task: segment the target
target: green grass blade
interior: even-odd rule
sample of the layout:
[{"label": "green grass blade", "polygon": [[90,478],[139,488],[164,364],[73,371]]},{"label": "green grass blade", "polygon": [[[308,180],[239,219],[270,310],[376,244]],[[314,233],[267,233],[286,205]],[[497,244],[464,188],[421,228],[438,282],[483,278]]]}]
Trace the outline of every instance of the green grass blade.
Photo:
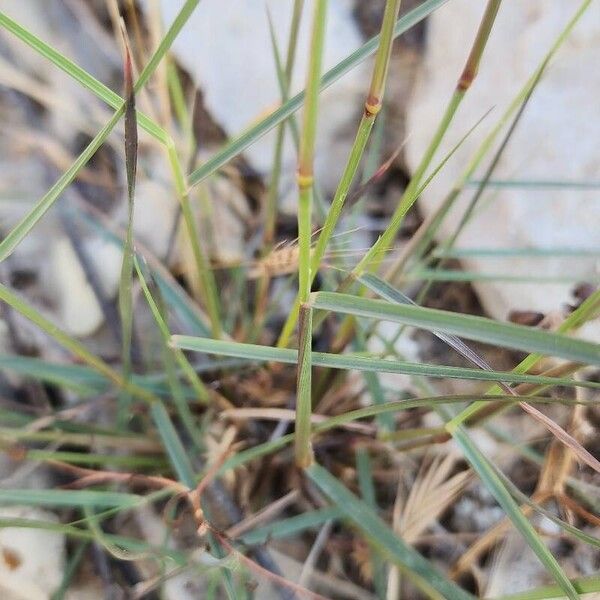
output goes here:
[{"label": "green grass blade", "polygon": [[474,257],[483,259],[528,258],[533,258],[537,259],[558,257],[577,258],[600,258],[600,248],[555,247],[539,248],[501,248],[479,247],[477,248],[450,248],[446,249],[440,248],[435,249],[432,253],[432,258],[453,258],[457,259]]},{"label": "green grass blade", "polygon": [[[288,42],[285,69],[282,64],[277,45],[273,22],[269,13],[268,18],[271,46],[274,57],[280,90],[282,104],[286,103],[289,97],[289,87],[295,61],[298,33],[305,0],[294,0]],[[268,250],[274,241],[277,212],[277,201],[279,193],[279,186],[281,175],[284,141],[286,127],[284,122],[278,126],[270,178],[265,207],[265,222],[264,241]]]},{"label": "green grass blade", "polygon": [[0,355],[0,371],[4,370],[62,387],[70,389],[84,395],[105,391],[107,387],[107,379],[85,366],[52,363],[36,358],[24,356]]},{"label": "green grass blade", "polygon": [[313,482],[334,504],[354,527],[358,529],[369,542],[378,549],[392,562],[402,568],[405,573],[412,574],[416,576],[448,600],[471,600],[472,596],[450,581],[434,567],[425,558],[395,535],[389,526],[376,515],[370,507],[354,495],[342,484],[320,465],[314,464],[304,470]]},{"label": "green grass blade", "polygon": [[[144,268],[146,274],[145,276],[139,262],[136,257],[135,262],[136,269],[142,288],[143,292],[165,343],[168,343],[171,336],[166,320],[166,317],[150,291],[147,280],[150,275],[148,268]],[[192,387],[195,391],[199,400],[205,404],[210,400],[208,390],[191,365],[182,351],[176,348],[172,348],[176,360]]]},{"label": "green grass blade", "polygon": [[545,509],[531,499],[517,488],[499,469],[495,469],[497,475],[516,501],[530,507],[539,514],[545,517],[578,540],[591,546],[596,548],[600,548],[600,538],[595,537],[586,533],[563,520],[550,511]]},{"label": "green grass blade", "polygon": [[489,462],[470,439],[462,427],[458,427],[451,432],[453,437],[461,448],[465,457],[516,528],[541,562],[552,575],[568,598],[572,600],[578,600],[578,593],[569,580],[554,557],[549,551],[531,524],[523,514],[511,495],[497,475],[494,469]]},{"label": "green grass blade", "polygon": [[501,323],[486,318],[421,307],[395,304],[384,301],[331,292],[317,292],[312,294],[314,308],[341,313],[401,323],[429,330],[437,331],[477,341],[529,352],[533,352],[588,364],[600,365],[600,345],[594,343],[571,338],[558,334],[509,323]]},{"label": "green grass blade", "polygon": [[54,592],[50,598],[50,600],[65,600],[65,596],[76,575],[82,560],[89,546],[89,541],[82,541],[77,546],[75,550],[70,557],[62,578],[59,588]]},{"label": "green grass blade", "polygon": [[[379,376],[379,372],[364,371],[364,380],[373,404],[384,404],[386,401],[385,393]],[[365,353],[367,350],[367,336],[360,326],[355,329],[354,346],[358,353]],[[382,434],[393,430],[393,421],[391,415],[384,415],[378,418],[378,425]]]},{"label": "green grass blade", "polygon": [[219,474],[223,474],[232,469],[237,468],[257,459],[270,454],[284,448],[289,444],[293,442],[294,434],[287,434],[277,439],[266,442],[239,452],[225,461],[219,470]]},{"label": "green grass blade", "polygon": [[[430,409],[449,404],[459,404],[481,400],[484,405],[493,402],[500,402],[510,405],[514,405],[514,395],[500,395],[488,397],[482,400],[482,395],[454,395],[452,396],[436,396],[411,399],[389,402],[383,405],[374,405],[351,411],[329,418],[313,427],[313,434],[321,433],[353,421],[406,410],[425,407]],[[226,460],[219,471],[221,474],[259,458],[269,455],[283,448],[294,440],[294,434],[288,434],[277,439],[266,442],[242,451]],[[527,396],[527,401],[534,403],[545,403],[552,402],[551,398]]]},{"label": "green grass blade", "polygon": [[135,91],[137,92],[145,85],[152,75],[187,21],[197,6],[200,0],[186,0],[173,21],[156,49],[140,74],[138,79],[135,84]]},{"label": "green grass blade", "polygon": [[[413,398],[389,402],[383,405],[374,405],[350,411],[331,417],[314,427],[314,432],[318,433],[361,419],[375,417],[379,415],[422,407],[434,408],[443,405],[458,404],[481,398],[481,395],[445,395],[439,396]],[[488,397],[484,402],[498,402],[510,404],[514,402],[514,396],[510,395]],[[551,399],[545,396],[530,396],[527,400],[533,403],[552,403]]]},{"label": "green grass blade", "polygon": [[[361,161],[374,124],[382,105],[394,33],[394,25],[401,3],[397,0],[388,0],[386,4],[370,87],[365,103],[362,117],[351,149],[321,230],[314,250],[310,259],[310,286],[318,273],[320,264],[339,220],[345,202]],[[300,302],[307,300],[299,293],[281,333],[277,345],[281,347],[287,347],[296,320]]]},{"label": "green grass blade", "polygon": [[133,494],[104,491],[82,490],[57,490],[27,489],[23,490],[15,489],[0,489],[0,505],[21,504],[29,506],[81,507],[94,507],[128,509],[138,505],[143,497]]},{"label": "green grass blade", "polygon": [[[575,330],[580,327],[589,320],[596,317],[600,314],[600,290],[597,290],[590,296],[562,322],[557,331],[563,334]],[[528,371],[541,359],[541,355],[533,353],[526,357],[512,372],[524,373]],[[456,424],[462,423],[471,418],[483,407],[477,403],[464,410],[452,420]],[[498,392],[500,388],[497,384],[486,393],[493,394]]]},{"label": "green grass blade", "polygon": [[187,188],[183,169],[173,142],[169,142],[167,149],[168,158],[174,180],[175,188],[180,203],[183,219],[186,227],[188,238],[195,264],[199,286],[198,290],[205,304],[210,319],[212,335],[217,338],[222,337],[222,326],[219,307],[219,297],[213,271],[211,270],[207,256],[200,242],[200,235],[190,200],[189,190]]},{"label": "green grass blade", "polygon": [[301,302],[306,302],[310,293],[311,283],[311,249],[313,186],[314,176],[313,171],[314,151],[317,129],[317,122],[319,103],[319,85],[322,67],[328,0],[318,0],[314,3],[312,31],[308,66],[307,70],[302,129],[299,142],[297,180],[298,188],[298,205],[297,214],[299,245],[299,258],[298,269],[299,295]]},{"label": "green grass blade", "polygon": [[[508,188],[544,190],[545,189],[563,189],[586,190],[595,190],[600,189],[600,181],[581,181],[559,180],[549,180],[539,179],[535,180],[519,179],[489,179],[485,182],[487,187],[496,188]],[[466,185],[473,186],[477,186],[483,183],[479,180],[475,179],[469,179]]]},{"label": "green grass blade", "polygon": [[193,489],[196,484],[193,467],[187,454],[164,406],[161,402],[156,402],[151,405],[151,413],[159,434],[164,444],[167,454],[180,481],[189,488]]},{"label": "green grass blade", "polygon": [[308,305],[303,304],[300,308],[300,332],[298,356],[296,407],[296,419],[295,456],[297,467],[307,467],[313,460],[313,454],[310,439],[311,428],[312,398],[312,308]]},{"label": "green grass blade", "polygon": [[194,384],[199,386],[195,391],[200,393],[205,402],[208,398],[208,393],[203,384],[190,365],[182,351],[168,346],[168,342],[170,335],[163,313],[161,299],[159,298],[160,308],[154,299],[149,289],[147,281],[143,274],[137,259],[135,265],[143,292],[150,307],[162,338],[163,362],[167,375],[168,382],[172,392],[172,401],[175,406],[181,421],[198,450],[202,449],[203,445],[199,433],[198,427],[183,392],[181,384],[175,371],[175,359],[181,364],[182,369]]},{"label": "green grass blade", "polygon": [[[75,364],[59,364],[36,358],[24,356],[0,355],[0,369],[27,377],[33,380],[40,381],[75,391],[83,397],[96,393],[106,393],[110,387],[110,380],[89,367]],[[141,375],[133,375],[132,382],[136,385],[158,396],[168,395],[169,391],[165,383],[168,379],[164,372]],[[213,364],[209,363],[200,367],[196,367],[196,370],[214,370],[222,368],[238,367],[246,362],[241,363],[236,361],[228,362],[221,361]],[[191,389],[185,388],[184,393],[188,399],[197,399],[197,395]]]},{"label": "green grass blade", "polygon": [[[368,448],[362,447],[358,447],[355,452],[358,483],[362,499],[371,509],[376,514],[378,510],[375,487],[373,478],[371,461]],[[384,600],[386,597],[386,572],[385,565],[379,552],[372,552],[370,557],[373,573],[373,582],[378,598]]]},{"label": "green grass blade", "polygon": [[85,465],[109,465],[109,469],[118,466],[127,467],[133,469],[137,469],[147,467],[154,467],[159,468],[164,467],[166,463],[162,458],[140,455],[139,456],[131,455],[97,454],[76,452],[62,451],[26,450],[26,459],[38,461],[45,460],[52,460],[65,462],[70,464]]},{"label": "green grass blade", "polygon": [[122,105],[88,145],[69,168],[37,203],[34,207],[6,236],[0,243],[0,262],[5,260],[52,206],[81,170],[98,150],[123,115],[125,105]]},{"label": "green grass blade", "polygon": [[531,284],[535,283],[540,285],[561,283],[568,284],[574,284],[583,280],[592,284],[596,284],[600,283],[600,277],[590,272],[588,275],[574,274],[540,276],[532,275],[514,275],[510,273],[485,273],[461,270],[439,269],[416,269],[398,278],[398,281],[417,281],[440,282],[490,282],[495,281],[499,282],[523,284]]},{"label": "green grass blade", "polygon": [[276,521],[250,531],[241,535],[240,540],[245,544],[249,545],[262,544],[275,539],[280,539],[296,535],[310,529],[317,529],[331,519],[339,519],[341,515],[340,510],[335,507],[329,507],[303,513],[289,518]]},{"label": "green grass blade", "polygon": [[453,121],[458,109],[477,74],[482,55],[486,46],[502,0],[488,0],[477,34],[473,43],[464,67],[459,77],[454,91],[443,115],[423,155],[398,203],[390,220],[384,231],[361,260],[355,269],[355,273],[361,274],[366,270],[375,271],[383,258],[385,250],[390,247],[410,207],[416,202],[421,182]]},{"label": "green grass blade", "polygon": [[[415,363],[370,357],[365,355],[312,352],[312,362],[313,366],[370,372],[383,372],[409,375],[490,381],[501,381],[509,383],[527,383],[543,385],[560,385],[584,387],[594,389],[600,389],[600,383],[581,381],[573,379],[548,377],[521,373],[494,371],[484,371],[480,369],[436,365],[424,363]],[[171,344],[183,350],[241,358],[253,362],[279,362],[289,364],[297,364],[298,354],[296,350],[249,344],[178,335],[171,337]]]},{"label": "green grass blade", "polygon": [[45,332],[74,355],[86,363],[114,383],[118,385],[122,385],[122,379],[110,366],[85,348],[85,346],[61,330],[55,325],[39,313],[32,307],[2,284],[0,284],[0,299],[6,303],[33,323]]},{"label": "green grass blade", "polygon": [[[484,139],[442,203],[430,225],[419,247],[418,255],[423,254],[427,241],[431,239],[464,187],[474,174],[497,142],[498,137],[509,122],[513,114],[522,110],[524,104],[532,94],[551,60],[569,36],[573,28],[591,4],[591,0],[583,0],[571,18],[557,37],[527,81],[514,98],[495,125]],[[506,142],[509,137],[504,137]]]},{"label": "green grass blade", "polygon": [[[7,15],[0,11],[0,26],[13,34],[42,56],[50,61],[64,72],[93,93],[111,107],[116,110],[122,106],[124,99],[52,47],[44,42],[37,36],[12,19]],[[146,115],[137,111],[139,126],[162,143],[166,143],[169,136],[164,130]]]}]

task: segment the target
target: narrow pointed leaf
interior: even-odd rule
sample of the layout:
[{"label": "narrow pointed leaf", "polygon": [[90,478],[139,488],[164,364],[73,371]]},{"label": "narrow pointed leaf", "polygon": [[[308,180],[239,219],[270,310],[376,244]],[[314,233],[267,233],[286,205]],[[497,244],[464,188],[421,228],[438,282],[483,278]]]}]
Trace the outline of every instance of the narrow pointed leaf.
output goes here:
[{"label": "narrow pointed leaf", "polygon": [[579,596],[558,562],[550,552],[528,520],[523,514],[511,495],[497,475],[487,459],[470,439],[462,427],[458,427],[452,431],[452,435],[461,448],[465,457],[516,528],[541,562],[552,575],[560,587],[570,600],[578,600]]},{"label": "narrow pointed leaf", "polygon": [[[125,30],[123,25],[122,28],[125,52],[124,65],[125,112],[125,137],[124,141],[126,170],[128,214],[125,243],[123,249],[123,255],[118,297],[121,322],[122,348],[122,367],[124,380],[128,380],[131,373],[131,349],[133,329],[133,301],[132,296],[133,274],[134,242],[133,238],[135,186],[137,167],[138,137],[135,107],[135,94],[133,82],[133,72],[130,49]],[[119,402],[119,411],[118,420],[120,424],[124,424],[128,417],[129,398],[126,393],[122,393]]]},{"label": "narrow pointed leaf", "polygon": [[320,465],[314,464],[304,471],[319,489],[327,496],[342,513],[347,520],[362,533],[365,538],[377,548],[392,562],[422,580],[448,600],[471,600],[473,597],[448,579],[420,554],[401,539],[393,531],[369,506],[354,495],[341,483]]},{"label": "narrow pointed leaf", "polygon": [[118,508],[123,509],[138,506],[143,497],[134,494],[86,490],[46,490],[28,489],[24,490],[14,489],[0,489],[0,505],[21,504],[32,506],[60,506],[79,507]]},{"label": "narrow pointed leaf", "polygon": [[[371,372],[382,372],[424,376],[489,381],[503,381],[509,383],[528,383],[544,385],[554,385],[577,386],[600,389],[600,383],[582,381],[566,378],[558,378],[509,372],[489,371],[478,369],[436,365],[424,363],[414,363],[403,361],[377,358],[366,355],[312,352],[312,364],[315,366]],[[175,335],[170,338],[173,345],[184,350],[234,357],[254,362],[278,362],[297,365],[298,355],[297,350],[250,344],[224,341],[207,338]]]},{"label": "narrow pointed leaf", "polygon": [[317,292],[312,295],[314,307],[335,312],[406,324],[432,331],[439,331],[477,341],[529,352],[534,352],[589,364],[600,365],[600,345],[590,342],[571,338],[558,334],[509,323],[503,323],[479,316],[458,314],[446,311],[415,306],[393,304],[388,302],[332,292]]}]

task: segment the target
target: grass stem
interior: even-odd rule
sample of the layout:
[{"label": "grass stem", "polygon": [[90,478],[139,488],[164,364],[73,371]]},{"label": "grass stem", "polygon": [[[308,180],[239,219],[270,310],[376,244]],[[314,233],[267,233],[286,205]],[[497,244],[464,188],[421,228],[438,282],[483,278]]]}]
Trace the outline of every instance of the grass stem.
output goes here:
[{"label": "grass stem", "polygon": [[[362,116],[353,145],[317,242],[311,261],[311,284],[314,279],[340,217],[346,199],[362,158],[376,118],[381,109],[394,36],[394,27],[402,0],[387,0],[384,13],[378,47],[370,86]],[[282,330],[278,343],[279,348],[287,346],[296,322],[300,302],[307,300],[299,294]]]}]

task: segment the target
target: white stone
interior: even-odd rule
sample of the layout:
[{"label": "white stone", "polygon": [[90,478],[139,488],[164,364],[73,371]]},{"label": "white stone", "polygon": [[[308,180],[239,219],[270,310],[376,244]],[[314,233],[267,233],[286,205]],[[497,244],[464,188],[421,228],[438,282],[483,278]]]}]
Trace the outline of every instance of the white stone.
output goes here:
[{"label": "white stone", "polygon": [[[597,141],[600,137],[600,111],[598,101],[600,90],[600,4],[593,3],[556,56],[534,94],[494,175],[495,179],[598,181],[600,169]],[[540,62],[579,4],[566,0],[531,0],[527,2],[503,2],[477,77],[467,94],[434,164],[438,162],[478,119],[492,107],[492,112],[464,144],[423,194],[419,205],[426,216],[436,210],[479,144]],[[479,211],[456,243],[457,248],[563,248],[596,249],[600,247],[600,204],[597,192],[572,189],[491,189],[483,196]],[[468,0],[452,0],[429,18],[427,49],[423,66],[408,112],[407,160],[412,170],[418,164],[449,100],[481,18],[485,3]],[[576,280],[598,279],[600,260],[592,258],[536,258],[487,259],[478,257],[464,260],[464,268],[481,273],[508,274],[518,276],[574,276],[574,283],[475,283],[476,288],[489,315],[504,320],[511,309],[547,312],[559,309],[571,300],[570,293]],[[463,211],[454,210],[442,227],[440,239],[444,239],[454,231]],[[462,208],[471,198],[475,188],[468,188],[462,195]]]},{"label": "white stone", "polygon": [[198,226],[203,235],[207,240],[208,251],[211,257],[223,264],[230,264],[241,260],[246,256],[247,246],[244,239],[247,225],[251,218],[249,207],[245,196],[241,189],[231,179],[220,177],[213,177],[207,185],[207,201],[200,212]]},{"label": "white stone", "polygon": [[[135,238],[141,241],[158,257],[163,257],[166,252],[170,233],[176,216],[176,206],[172,202],[173,198],[172,193],[159,182],[148,180],[141,180],[138,185],[136,191],[134,218],[134,232]],[[126,218],[122,225],[126,228]],[[123,206],[124,213],[127,207]]]},{"label": "white stone", "polygon": [[85,239],[83,243],[86,254],[89,259],[93,264],[97,276],[103,292],[107,298],[114,299],[117,295],[119,284],[123,254],[121,246],[116,244],[109,240],[97,237]]},{"label": "white stone", "polygon": [[97,299],[92,288],[88,282],[80,262],[68,238],[61,237],[54,240],[51,245],[51,266],[55,293],[58,299],[58,311],[63,325],[70,334],[81,337],[92,334],[101,324],[103,320],[103,314]]},{"label": "white stone", "polygon": [[[236,136],[279,106],[281,98],[269,31],[266,8],[268,3],[281,54],[285,57],[293,2],[245,0],[202,0],[173,45],[173,52],[203,92],[205,105],[213,117],[230,136]],[[343,140],[342,131],[350,125],[350,140],[355,131],[354,121],[359,114],[367,92],[369,70],[361,65],[333,85],[321,98],[316,158],[316,171],[325,190],[335,187],[349,148],[349,139]],[[334,0],[329,3],[324,69],[332,67],[361,45],[362,41],[352,14],[353,1],[349,0]],[[314,0],[306,0],[302,19],[292,85],[294,93],[304,88]],[[274,132],[255,142],[244,154],[260,172],[268,174],[272,165]],[[296,155],[289,133],[283,159],[284,174],[281,190],[294,189],[293,179],[296,163]],[[182,0],[161,0],[164,23],[170,23],[182,5]]]},{"label": "white stone", "polygon": [[[388,347],[392,346],[401,360],[409,362],[419,362],[419,344],[412,339],[410,329],[399,335],[405,326],[394,323],[383,321],[378,323],[375,334],[370,337],[366,349],[371,353],[385,357],[389,354]],[[390,401],[398,399],[398,394],[407,390],[414,390],[414,384],[410,375],[390,373],[380,373],[378,378],[384,388],[393,392],[389,397]]]},{"label": "white stone", "polygon": [[[164,600],[192,600],[205,596],[207,580],[204,575],[193,570],[177,574],[169,573],[163,589]],[[135,516],[137,524],[140,528],[144,538],[151,544],[162,545],[169,534],[163,520],[150,508],[142,507]],[[168,548],[176,548],[178,544],[171,538],[168,543]],[[150,577],[149,573],[145,576]]]},{"label": "white stone", "polygon": [[[62,533],[42,529],[8,527],[0,529],[0,596],[4,600],[48,600],[61,583],[63,575],[65,559],[65,539]],[[21,506],[0,507],[0,517],[54,522],[58,521],[54,514],[40,509]]]}]

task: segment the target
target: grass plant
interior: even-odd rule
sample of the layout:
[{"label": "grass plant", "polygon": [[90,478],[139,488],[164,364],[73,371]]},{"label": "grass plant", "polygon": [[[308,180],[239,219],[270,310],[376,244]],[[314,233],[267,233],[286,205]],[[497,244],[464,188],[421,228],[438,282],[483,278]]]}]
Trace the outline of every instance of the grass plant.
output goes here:
[{"label": "grass plant", "polygon": [[[359,217],[367,210],[360,196],[369,195],[393,167],[379,155],[386,132],[386,83],[395,75],[391,61],[395,40],[451,0],[427,0],[401,15],[401,0],[388,0],[381,6],[380,33],[323,73],[329,11],[327,0],[291,1],[285,57],[279,56],[280,33],[270,21],[271,43],[282,103],[199,164],[188,87],[169,51],[200,1],[186,0],[136,78],[133,58],[144,58],[142,16],[130,1],[127,12],[135,43],[125,40],[123,97],[11,17],[0,12],[0,28],[97,97],[112,113],[85,148],[39,200],[0,240],[0,267],[9,269],[15,252],[78,178],[107,140],[122,145],[128,219],[123,228],[95,206],[76,201],[65,208],[71,218],[124,253],[118,293],[121,349],[108,355],[65,331],[36,300],[0,282],[1,315],[8,323],[28,321],[59,354],[30,356],[18,351],[0,354],[0,370],[20,400],[0,399],[0,450],[25,471],[40,465],[61,483],[40,490],[0,481],[0,504],[44,507],[57,512],[58,522],[0,516],[0,527],[50,530],[70,538],[68,566],[54,598],[64,597],[93,548],[108,561],[155,574],[131,587],[141,597],[184,571],[200,581],[207,598],[253,599],[253,579],[268,583],[277,597],[443,598],[461,600],[484,596],[484,589],[458,576],[470,570],[483,582],[492,568],[482,561],[483,552],[500,547],[501,532],[511,528],[532,551],[547,575],[547,584],[495,600],[574,599],[600,590],[600,575],[572,577],[541,524],[549,522],[571,543],[598,551],[598,493],[594,486],[600,467],[575,424],[598,404],[600,344],[575,335],[586,323],[600,317],[600,290],[590,291],[555,328],[543,329],[420,305],[432,282],[521,281],[518,277],[446,268],[445,260],[475,257],[493,260],[597,257],[600,248],[457,248],[454,244],[484,191],[505,188],[595,190],[598,182],[556,179],[502,179],[493,172],[543,74],[592,3],[583,0],[511,102],[490,127],[485,106],[445,158],[438,152],[479,69],[486,69],[485,51],[503,1],[487,0],[454,90],[423,156],[384,225],[382,234],[354,262],[337,246],[331,250],[344,209]],[[233,159],[274,128],[273,164],[256,232],[255,276],[246,265],[216,269],[198,223],[215,199],[208,190],[208,178],[231,176]],[[313,164],[321,114],[320,93],[373,54],[374,60],[354,138],[336,190],[322,201],[323,221],[312,214],[321,192]],[[134,210],[144,209],[135,181],[153,177],[140,150],[144,144],[162,156],[181,214],[194,277],[185,281],[135,237]],[[393,252],[403,220],[426,188],[477,126],[488,132],[433,218],[424,221],[402,252]],[[440,517],[473,490],[485,490],[505,517],[497,528],[457,543]],[[279,199],[284,141],[288,133],[297,143],[297,245],[280,245]],[[448,347],[448,365],[405,358],[397,342],[408,327],[429,332]],[[484,434],[513,459],[534,467],[540,487],[551,476],[553,488],[524,492],[500,456],[480,447]],[[311,25],[304,90],[292,96],[291,83],[302,19]],[[455,234],[437,246],[434,238],[458,198],[473,187],[476,193]],[[116,526],[153,512],[165,543],[146,540],[140,527],[116,534]],[[308,563],[294,582],[282,558],[283,539]],[[455,565],[442,563],[430,538],[437,533],[460,554]],[[482,356],[481,343],[513,361],[510,368],[492,368]],[[542,429],[545,439],[511,431],[508,416]],[[399,326],[398,339],[382,341],[377,325],[386,322]],[[577,282],[569,273],[556,279],[531,274],[528,283]],[[135,104],[142,89],[154,109],[145,114]],[[144,335],[139,358],[131,350],[136,333]],[[468,367],[449,362],[453,351],[469,362]],[[415,283],[423,284],[416,302],[408,297]],[[476,176],[482,164],[491,165],[483,178]],[[289,256],[284,268],[272,257]],[[380,267],[393,254],[385,275]]]}]

